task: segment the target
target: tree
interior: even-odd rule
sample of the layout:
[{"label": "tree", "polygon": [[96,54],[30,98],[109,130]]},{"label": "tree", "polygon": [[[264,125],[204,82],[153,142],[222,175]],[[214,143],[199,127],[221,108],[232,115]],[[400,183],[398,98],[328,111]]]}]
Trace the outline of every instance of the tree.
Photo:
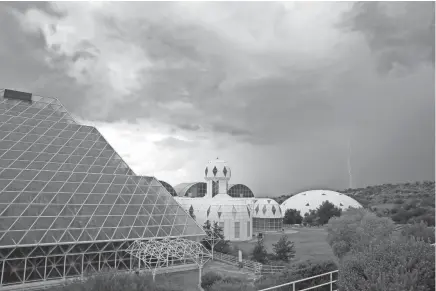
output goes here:
[{"label": "tree", "polygon": [[318,218],[318,222],[321,226],[322,225],[326,224],[329,220],[331,218],[336,216],[337,217],[341,216],[342,210],[334,205],[334,204],[328,201],[324,201],[316,210],[316,214]]},{"label": "tree", "polygon": [[206,220],[205,224],[204,222],[203,228],[207,235],[205,238],[203,238],[201,242],[207,249],[212,250],[212,258],[213,256],[214,250],[221,252],[227,252],[227,251],[229,247],[229,241],[224,239],[223,229],[219,226],[218,222],[214,222],[212,225],[209,220]]},{"label": "tree", "polygon": [[303,224],[308,225],[315,225],[316,223],[317,217],[316,210],[312,210],[312,209],[308,211],[310,212],[305,213],[304,216],[303,220]]},{"label": "tree", "polygon": [[[315,276],[339,269],[334,260],[308,260],[288,266],[283,272],[266,275],[257,280],[255,284],[256,290],[260,290],[290,282]],[[316,279],[304,281],[296,284],[295,290],[300,290],[322,284],[326,282],[325,277],[321,277]],[[316,288],[317,291],[330,291],[330,285]],[[288,286],[274,290],[292,290]],[[335,283],[333,285],[333,291],[338,289]],[[336,280],[337,275],[333,275],[333,280]]]},{"label": "tree", "polygon": [[282,235],[276,244],[273,244],[273,248],[275,256],[275,258],[282,261],[287,262],[295,256],[295,249],[293,241],[289,241],[286,235]]},{"label": "tree", "polygon": [[252,259],[258,262],[263,264],[267,262],[267,258],[268,254],[265,247],[262,239],[258,239],[257,243],[252,252]]},{"label": "tree", "polygon": [[284,224],[301,224],[303,220],[303,218],[299,210],[293,209],[287,209],[284,216],[283,221],[284,219]]},{"label": "tree", "polygon": [[372,241],[390,236],[394,230],[394,223],[388,218],[379,217],[375,214],[365,209],[351,209],[343,213],[342,217],[335,217],[330,220],[327,227],[328,237],[327,235],[327,240],[333,251],[334,255],[340,258],[352,251],[361,251],[364,247],[369,245]]},{"label": "tree", "polygon": [[378,240],[372,242],[361,251],[347,254],[339,263],[339,286],[345,290],[350,291],[386,291],[409,290],[417,291],[426,290],[435,290],[435,248],[429,244],[414,238],[401,237],[390,236],[390,237]]},{"label": "tree", "polygon": [[195,221],[196,216],[195,218],[194,211],[192,204],[189,209],[189,214]]}]

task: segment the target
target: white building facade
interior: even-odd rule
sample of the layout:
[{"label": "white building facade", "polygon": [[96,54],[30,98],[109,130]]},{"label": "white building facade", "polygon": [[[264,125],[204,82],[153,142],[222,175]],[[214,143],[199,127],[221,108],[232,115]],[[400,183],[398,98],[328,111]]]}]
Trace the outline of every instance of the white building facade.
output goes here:
[{"label": "white building facade", "polygon": [[[246,241],[251,239],[253,234],[253,198],[234,198],[228,195],[229,181],[231,178],[231,169],[225,161],[217,159],[209,162],[204,171],[206,183],[206,192],[203,197],[190,198],[187,194],[190,190],[182,190],[181,192],[183,197],[175,197],[176,201],[185,209],[194,216],[196,221],[202,226],[208,219],[210,223],[217,222],[222,229],[226,239],[232,241]],[[185,188],[190,186],[187,183]],[[200,185],[194,183],[191,185]]]}]

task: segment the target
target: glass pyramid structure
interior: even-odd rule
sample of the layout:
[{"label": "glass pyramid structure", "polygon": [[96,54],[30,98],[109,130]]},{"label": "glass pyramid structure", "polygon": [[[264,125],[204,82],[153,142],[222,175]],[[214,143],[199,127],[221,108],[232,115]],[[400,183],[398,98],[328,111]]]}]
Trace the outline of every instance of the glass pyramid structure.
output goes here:
[{"label": "glass pyramid structure", "polygon": [[84,274],[110,268],[131,270],[141,268],[141,263],[124,252],[134,241],[173,237],[196,237],[205,235],[203,230],[175,200],[162,184],[153,177],[137,177],[96,128],[76,123],[57,99],[37,96],[5,89],[0,96],[0,287],[12,284],[80,276]]}]

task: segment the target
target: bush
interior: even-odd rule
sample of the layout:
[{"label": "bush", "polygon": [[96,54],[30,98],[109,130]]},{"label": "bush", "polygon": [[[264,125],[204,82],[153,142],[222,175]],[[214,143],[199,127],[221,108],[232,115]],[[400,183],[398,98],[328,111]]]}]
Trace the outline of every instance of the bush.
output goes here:
[{"label": "bush", "polygon": [[268,254],[265,247],[262,239],[259,239],[257,243],[252,252],[252,258],[253,260],[258,262],[264,264],[267,262],[267,258]]},{"label": "bush", "polygon": [[285,262],[289,262],[291,259],[295,257],[295,249],[293,241],[289,241],[287,236],[286,235],[282,235],[279,240],[276,244],[273,244],[274,255],[276,259],[276,260],[280,260]]},{"label": "bush", "polygon": [[409,237],[414,237],[418,239],[422,239],[424,241],[432,244],[435,243],[435,232],[434,228],[428,227],[426,223],[424,222],[420,222],[415,224],[405,226],[401,233],[402,235],[411,238]]},{"label": "bush", "polygon": [[84,281],[78,281],[59,287],[49,288],[48,291],[123,291],[127,290],[132,291],[183,291],[183,286],[175,286],[169,282],[163,283],[154,283],[150,275],[123,274],[109,273],[90,277]]},{"label": "bush", "polygon": [[[331,260],[321,261],[316,261],[310,260],[308,261],[302,262],[289,267],[284,272],[262,276],[255,284],[256,289],[258,290],[282,284],[326,273],[332,271],[337,270],[337,266],[335,262]],[[300,290],[324,283],[329,279],[328,276],[302,282],[296,284],[296,290]],[[315,289],[319,291],[330,290],[330,285]],[[286,291],[290,290],[289,286],[276,289],[274,291]],[[337,289],[334,285],[335,289]]]},{"label": "bush", "polygon": [[340,262],[339,273],[339,284],[343,290],[352,291],[388,291],[407,290],[426,291],[435,290],[435,247],[414,238],[408,238],[401,236],[399,238],[391,237],[380,240],[374,241],[362,251],[347,254]]},{"label": "bush", "polygon": [[322,225],[326,224],[332,217],[337,217],[341,216],[341,214],[342,210],[333,204],[328,201],[324,201],[319,207],[316,212],[318,218],[318,222],[321,226]]},{"label": "bush", "polygon": [[250,285],[247,281],[236,277],[225,277],[218,281],[215,281],[212,285],[208,290],[209,291],[255,291],[254,287]]},{"label": "bush", "polygon": [[223,277],[219,274],[214,272],[207,272],[202,276],[201,287],[204,289],[209,289],[216,281],[220,281],[222,278]]},{"label": "bush", "polygon": [[382,218],[367,210],[363,209],[351,209],[345,212],[341,217],[332,218],[329,222],[327,229],[328,233],[327,240],[332,249],[335,256],[341,258],[346,254],[352,251],[358,251],[363,250],[364,247],[369,245],[372,241],[390,236],[393,233],[394,227],[393,221],[388,218]]},{"label": "bush", "polygon": [[299,210],[293,209],[287,209],[284,216],[283,221],[284,224],[301,224],[303,220],[303,218]]},{"label": "bush", "polygon": [[310,225],[314,226],[323,225],[327,223],[332,217],[338,217],[341,215],[342,211],[341,209],[337,207],[333,204],[328,201],[324,201],[316,210],[311,210],[307,213],[305,213],[303,220],[303,224],[306,225]]}]

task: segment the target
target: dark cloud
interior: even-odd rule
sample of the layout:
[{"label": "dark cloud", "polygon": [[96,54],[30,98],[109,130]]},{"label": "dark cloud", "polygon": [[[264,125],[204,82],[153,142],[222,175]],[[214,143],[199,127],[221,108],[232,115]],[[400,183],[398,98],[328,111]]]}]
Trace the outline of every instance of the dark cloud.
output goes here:
[{"label": "dark cloud", "polygon": [[379,69],[384,72],[390,71],[396,63],[411,68],[429,62],[434,64],[435,50],[435,2],[356,2],[350,12],[346,14],[342,25],[345,27],[363,34],[372,50],[376,54]]},{"label": "dark cloud", "polygon": [[[175,134],[186,132],[197,141],[220,140],[211,142],[219,153],[236,145],[244,147],[244,155],[234,154],[235,172],[251,187],[261,192],[288,193],[290,187],[295,190],[316,187],[339,189],[347,187],[346,146],[349,138],[352,142],[352,158],[355,186],[410,180],[434,179],[434,79],[434,2],[393,2],[387,3],[367,2],[356,4],[337,21],[338,30],[330,31],[333,49],[318,50],[309,46],[324,35],[292,29],[288,15],[298,20],[300,10],[284,8],[284,4],[214,4],[218,11],[229,11],[225,22],[212,26],[202,21],[168,14],[175,4],[160,5],[157,13],[139,18],[100,13],[96,17],[105,29],[98,35],[108,43],[91,40],[78,44],[74,53],[60,53],[55,57],[47,49],[47,40],[41,32],[25,32],[10,11],[26,11],[31,7],[51,13],[53,6],[35,4],[0,7],[0,37],[9,41],[0,43],[0,55],[4,55],[0,77],[5,87],[17,87],[42,95],[58,97],[71,112],[85,119],[109,122],[125,120],[132,124],[154,122],[169,125]],[[141,86],[122,96],[112,93],[110,81],[81,83],[68,75],[69,69],[80,61],[108,59],[109,63],[123,57],[123,51],[113,59],[104,54],[119,42],[138,47],[150,64],[137,74]],[[161,149],[169,148],[186,152],[195,144],[172,137],[153,143]],[[140,4],[127,4],[131,10],[145,10]],[[191,156],[174,161],[179,169]],[[82,70],[92,78],[92,66]],[[265,23],[255,21],[253,15],[262,16]],[[53,60],[50,67],[45,61],[48,56]],[[154,11],[150,3],[145,11]],[[233,30],[223,25],[234,25]],[[266,23],[273,23],[271,30]],[[163,168],[171,168],[170,162]]]}]

